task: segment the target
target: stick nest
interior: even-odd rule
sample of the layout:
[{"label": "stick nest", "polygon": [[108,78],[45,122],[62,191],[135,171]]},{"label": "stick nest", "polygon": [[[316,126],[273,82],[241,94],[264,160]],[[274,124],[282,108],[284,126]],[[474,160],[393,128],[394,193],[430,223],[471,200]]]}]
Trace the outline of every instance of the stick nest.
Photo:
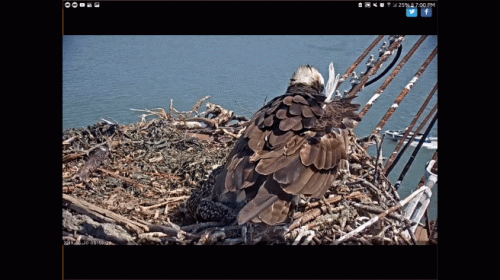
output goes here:
[{"label": "stick nest", "polygon": [[[146,122],[144,114],[141,122],[125,125],[104,121],[85,128],[68,129],[63,132],[63,244],[257,244],[337,244],[339,239],[374,217],[397,205],[399,201],[397,193],[383,173],[381,164],[377,167],[376,158],[371,156],[358,144],[352,146],[349,156],[349,173],[339,176],[322,200],[302,197],[289,223],[278,226],[255,225],[237,226],[224,226],[213,222],[196,224],[187,214],[185,202],[193,190],[199,188],[212,170],[224,163],[234,144],[244,128],[245,118],[236,116],[230,110],[210,118],[197,116],[190,119],[190,115],[177,112],[176,116],[171,108],[170,113],[159,110],[156,118]],[[340,244],[414,244],[414,239],[406,237],[404,233],[410,225],[397,209],[348,239],[343,240]],[[184,126],[185,122],[199,122],[199,125]],[[216,116],[223,116],[226,120],[219,120]],[[236,119],[242,122],[228,124]],[[151,116],[156,114],[148,110]]]}]

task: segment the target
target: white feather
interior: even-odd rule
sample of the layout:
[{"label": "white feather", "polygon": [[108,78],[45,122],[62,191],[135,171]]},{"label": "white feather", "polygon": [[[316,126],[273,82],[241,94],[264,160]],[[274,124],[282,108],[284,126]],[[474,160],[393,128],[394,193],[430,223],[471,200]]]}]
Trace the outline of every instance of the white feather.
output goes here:
[{"label": "white feather", "polygon": [[337,76],[335,76],[335,72],[333,64],[333,62],[331,62],[329,66],[329,78],[324,90],[324,94],[327,98],[325,100],[326,103],[330,103],[333,99],[334,93],[336,89],[338,82],[339,82],[340,74],[337,74]]}]

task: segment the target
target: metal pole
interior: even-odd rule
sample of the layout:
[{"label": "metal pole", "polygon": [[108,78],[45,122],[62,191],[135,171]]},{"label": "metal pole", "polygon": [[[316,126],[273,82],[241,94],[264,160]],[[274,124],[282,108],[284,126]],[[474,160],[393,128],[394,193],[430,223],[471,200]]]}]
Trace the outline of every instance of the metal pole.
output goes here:
[{"label": "metal pole", "polygon": [[344,75],[342,76],[337,85],[338,89],[342,83],[348,78],[357,67],[366,57],[375,46],[383,39],[384,35],[379,35],[368,47],[360,56],[348,69]]},{"label": "metal pole", "polygon": [[433,126],[437,119],[437,113],[436,113],[430,124],[428,126],[424,134],[420,140],[418,144],[400,175],[394,186],[396,190],[400,187],[401,183],[410,167],[412,165],[413,161],[418,153],[425,140]]},{"label": "metal pole", "polygon": [[430,63],[436,55],[438,50],[436,47],[419,69],[415,75],[405,87],[392,105],[381,120],[379,124],[375,128],[371,134],[380,134],[380,132],[387,122],[392,116],[399,105],[406,96],[413,86],[419,79]]},{"label": "metal pole", "polygon": [[[428,96],[417,113],[405,132],[403,136],[400,140],[389,159],[386,161],[385,166],[385,173],[387,177],[388,172],[387,170],[394,160],[399,151],[403,145],[409,134],[413,129],[417,121],[418,120],[437,90],[437,82],[436,84],[429,94]],[[418,132],[419,131],[414,131],[414,135],[415,137]],[[424,123],[427,121],[423,122]]]},{"label": "metal pole", "polygon": [[[403,149],[399,152],[394,160],[394,162],[390,163],[388,162],[385,166],[384,175],[388,177],[389,174],[405,152],[414,140],[416,136],[423,128],[430,118],[435,112],[437,109],[437,103],[429,113],[424,119],[417,129],[415,130],[413,135],[412,136],[403,147]],[[399,141],[403,141],[403,144],[406,139],[407,138],[403,138]]]},{"label": "metal pole", "polygon": [[372,75],[376,74],[377,72],[381,67],[384,62],[388,60],[388,58],[394,54],[394,53],[399,47],[403,41],[405,36],[401,36],[400,38],[390,45],[390,46],[386,53],[381,56],[378,60],[376,64],[363,76],[360,81],[359,84],[352,89],[347,96],[348,97],[356,96],[358,92],[362,90]]},{"label": "metal pole", "polygon": [[419,48],[422,43],[427,37],[427,35],[422,35],[419,39],[413,46],[411,49],[400,62],[393,71],[387,78],[381,86],[367,103],[360,113],[359,114],[360,117],[363,118],[376,100],[377,100],[387,87],[393,80],[400,71],[407,61],[411,58],[415,51]]}]

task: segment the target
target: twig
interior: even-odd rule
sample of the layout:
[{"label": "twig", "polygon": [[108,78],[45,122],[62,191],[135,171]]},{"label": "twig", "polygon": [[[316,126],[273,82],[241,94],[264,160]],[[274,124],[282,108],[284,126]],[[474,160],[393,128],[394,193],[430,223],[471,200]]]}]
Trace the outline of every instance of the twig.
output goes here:
[{"label": "twig", "polygon": [[210,127],[214,127],[217,128],[217,122],[211,119],[209,119],[201,117],[192,117],[194,118],[187,119],[186,122],[202,122],[210,126]]},{"label": "twig", "polygon": [[345,235],[333,242],[336,246],[337,245],[346,240],[352,237],[356,234],[362,231],[376,222],[382,219],[388,215],[389,214],[399,209],[405,205],[410,201],[417,195],[422,192],[429,189],[428,187],[423,187],[418,189],[402,201],[398,203],[394,206],[385,211],[379,215],[374,217],[367,222]]},{"label": "twig", "polygon": [[161,207],[170,203],[176,202],[178,201],[182,201],[190,197],[188,196],[181,196],[177,197],[170,197],[165,199],[167,200],[161,203],[149,206],[142,206],[140,207],[143,211],[159,207]]},{"label": "twig", "polygon": [[377,148],[377,156],[375,164],[375,169],[373,179],[373,183],[376,183],[378,178],[378,174],[379,160],[382,153],[381,151],[383,142],[386,134],[384,133],[381,138],[382,139],[378,139],[381,137],[379,135],[375,135],[375,139]]},{"label": "twig", "polygon": [[197,102],[194,107],[193,106],[192,112],[197,112],[201,106],[207,99],[212,98],[210,97],[212,96],[208,95],[204,97],[197,101]]},{"label": "twig", "polygon": [[245,131],[246,127],[242,129],[237,133],[239,134],[236,134],[232,133],[227,130],[223,128],[220,129],[226,134],[232,137],[237,139],[240,138],[244,131]]},{"label": "twig", "polygon": [[63,163],[76,159],[85,155],[86,155],[86,152],[82,151],[78,151],[74,153],[64,156],[63,155],[62,161]]},{"label": "twig", "polygon": [[98,168],[96,169],[113,177],[124,181],[133,185],[138,188],[142,190],[143,189],[147,186],[128,178],[118,175],[111,171],[107,170],[103,168]]},{"label": "twig", "polygon": [[70,138],[63,141],[62,143],[63,145],[67,145],[71,144],[72,141],[78,138],[76,137],[78,136],[74,136]]},{"label": "twig", "polygon": [[207,228],[222,226],[224,225],[224,223],[218,222],[203,222],[205,223],[200,223],[181,227],[181,230],[188,232],[196,233]]},{"label": "twig", "polygon": [[[328,211],[327,206],[316,208],[325,202],[332,204],[336,203],[344,199],[359,199],[366,195],[358,191],[356,191],[346,196],[337,196],[326,198],[324,202],[320,201],[309,204],[306,209],[310,209],[301,216],[294,216],[295,221],[290,225],[289,230],[291,231],[297,228],[301,225],[304,225],[309,222],[315,219],[323,213]],[[337,207],[330,210],[333,212],[344,208]]]},{"label": "twig", "polygon": [[[141,122],[144,123],[146,123],[146,117],[154,115],[156,115],[162,118],[163,119],[169,119],[169,115],[167,114],[163,108],[147,109],[142,109],[144,110],[139,109],[135,109],[129,108],[130,110],[135,111],[140,111],[148,113],[149,114],[143,114],[139,116],[141,118]],[[156,110],[156,112],[155,112],[151,110]]]},{"label": "twig", "polygon": [[[350,204],[362,210],[372,213],[380,214],[384,212],[386,210],[378,208],[361,204],[360,203],[352,202],[351,200]],[[390,213],[392,214],[388,214],[387,217],[390,218],[404,222],[406,219],[401,215],[394,213]]]}]

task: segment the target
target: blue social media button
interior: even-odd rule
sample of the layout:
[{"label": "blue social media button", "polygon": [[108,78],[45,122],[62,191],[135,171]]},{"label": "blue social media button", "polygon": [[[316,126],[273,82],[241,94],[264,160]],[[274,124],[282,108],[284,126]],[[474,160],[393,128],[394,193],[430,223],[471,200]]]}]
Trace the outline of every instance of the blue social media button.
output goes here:
[{"label": "blue social media button", "polygon": [[418,9],[416,8],[407,8],[406,11],[406,16],[409,17],[417,17],[418,11]]},{"label": "blue social media button", "polygon": [[421,17],[432,17],[432,8],[431,8],[425,7],[427,8],[421,8]]}]

